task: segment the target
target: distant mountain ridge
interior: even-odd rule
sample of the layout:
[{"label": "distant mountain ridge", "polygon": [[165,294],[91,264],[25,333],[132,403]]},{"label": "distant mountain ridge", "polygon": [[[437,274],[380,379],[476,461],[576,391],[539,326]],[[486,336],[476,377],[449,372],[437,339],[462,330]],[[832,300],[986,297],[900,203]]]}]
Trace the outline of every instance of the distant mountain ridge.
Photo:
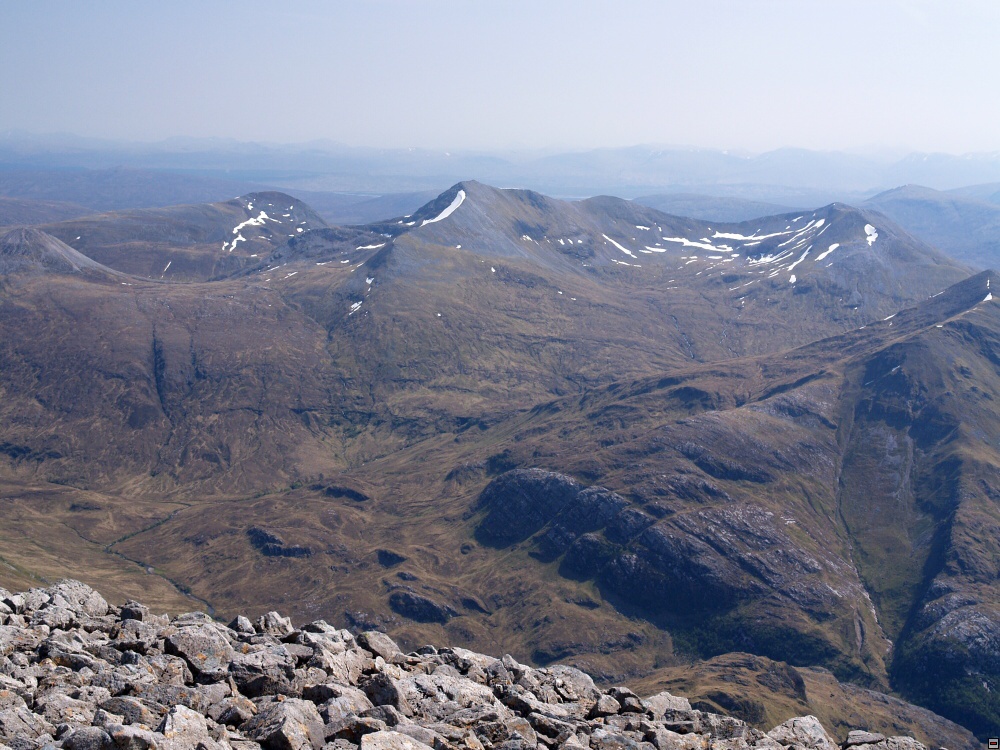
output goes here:
[{"label": "distant mountain ridge", "polygon": [[968,185],[1000,182],[1000,153],[954,155],[913,153],[901,158],[786,148],[759,154],[740,153],[701,148],[669,147],[649,145],[570,152],[482,152],[453,150],[352,148],[333,143],[286,145],[228,142],[210,138],[145,144],[79,140],[69,143],[57,137],[8,133],[0,137],[0,163],[12,168],[71,168],[104,169],[117,166],[158,170],[197,171],[220,180],[231,174],[255,183],[282,186],[290,190],[391,192],[437,189],[473,173],[489,183],[508,186],[525,185],[557,195],[589,195],[607,192],[629,197],[662,191],[705,192],[698,186],[781,186],[785,189],[842,191],[822,201],[846,200],[845,191],[872,193],[898,184],[917,183],[944,190]]},{"label": "distant mountain ridge", "polygon": [[1000,204],[995,199],[997,186],[985,186],[981,197],[972,197],[972,190],[942,192],[915,185],[907,185],[877,195],[865,201],[865,206],[881,212],[911,232],[956,259],[978,268],[994,267],[1000,264]]}]

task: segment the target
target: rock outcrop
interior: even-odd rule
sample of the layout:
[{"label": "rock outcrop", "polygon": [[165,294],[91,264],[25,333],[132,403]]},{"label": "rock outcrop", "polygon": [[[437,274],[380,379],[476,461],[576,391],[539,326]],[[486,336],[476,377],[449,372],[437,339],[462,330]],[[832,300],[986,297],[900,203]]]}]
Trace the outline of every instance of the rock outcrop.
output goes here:
[{"label": "rock outcrop", "polygon": [[312,555],[312,550],[308,547],[293,545],[286,545],[281,537],[274,533],[255,526],[246,531],[252,545],[264,555],[272,557],[308,557]]},{"label": "rock outcrop", "polygon": [[[424,647],[405,655],[388,635],[376,632],[350,633],[318,620],[298,629],[274,611],[253,622],[240,616],[227,627],[198,612],[171,617],[154,615],[137,601],[115,608],[82,582],[64,581],[55,586],[16,594],[0,589],[0,750],[59,748],[70,750],[355,750],[585,750],[731,750],[801,748],[837,750],[838,746],[814,716],[794,718],[765,733],[733,718],[695,710],[686,699],[663,693],[643,699],[624,686],[600,690],[587,674],[566,665],[534,670],[507,655],[500,659],[459,648]],[[877,750],[921,750],[925,747],[914,739],[854,731],[841,746]]]}]

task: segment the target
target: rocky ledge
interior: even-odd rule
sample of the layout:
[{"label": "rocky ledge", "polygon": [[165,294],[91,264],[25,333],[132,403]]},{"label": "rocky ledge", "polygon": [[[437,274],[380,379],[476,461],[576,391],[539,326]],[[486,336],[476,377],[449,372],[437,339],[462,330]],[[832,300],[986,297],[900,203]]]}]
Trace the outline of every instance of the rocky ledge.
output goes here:
[{"label": "rocky ledge", "polygon": [[[141,603],[110,606],[100,594],[78,581],[64,581],[52,587],[13,594],[0,588],[0,750],[48,748],[75,750],[217,749],[332,750],[549,750],[739,750],[747,748],[837,750],[838,746],[814,716],[794,718],[765,733],[734,718],[693,710],[687,700],[665,692],[642,699],[626,687],[598,688],[587,674],[566,665],[535,669],[506,656],[500,659],[457,648],[424,647],[405,655],[387,635],[373,631],[354,634],[319,621],[298,628],[274,611],[253,622],[241,616],[225,627],[199,611],[172,617],[154,615]],[[839,747],[860,750],[918,750],[925,747],[914,739],[853,731]]]}]

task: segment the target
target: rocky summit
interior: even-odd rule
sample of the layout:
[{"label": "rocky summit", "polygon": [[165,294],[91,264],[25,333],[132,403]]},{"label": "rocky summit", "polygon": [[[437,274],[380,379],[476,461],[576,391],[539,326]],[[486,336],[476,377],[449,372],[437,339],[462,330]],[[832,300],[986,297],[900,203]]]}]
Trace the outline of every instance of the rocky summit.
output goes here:
[{"label": "rocky summit", "polygon": [[198,611],[167,618],[134,601],[115,607],[85,584],[67,579],[51,587],[18,593],[0,590],[0,750],[59,748],[74,750],[220,749],[325,750],[484,750],[495,747],[504,750],[695,750],[790,749],[923,750],[924,745],[913,739],[854,729],[838,744],[813,715],[789,719],[766,733],[734,718],[694,709],[687,699],[664,692],[643,698],[624,686],[600,690],[588,674],[563,664],[535,670],[506,655],[499,659],[459,648],[423,647],[406,654],[382,631],[349,632],[318,620],[296,629],[290,619],[272,611],[253,621],[240,615],[227,626]]}]

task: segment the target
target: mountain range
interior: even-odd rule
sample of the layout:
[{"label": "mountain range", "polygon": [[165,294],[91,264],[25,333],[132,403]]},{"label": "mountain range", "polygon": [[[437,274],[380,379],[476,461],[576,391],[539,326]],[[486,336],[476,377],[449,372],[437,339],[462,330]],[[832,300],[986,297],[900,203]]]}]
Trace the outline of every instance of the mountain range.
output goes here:
[{"label": "mountain range", "polygon": [[[675,681],[698,657],[748,669],[735,655],[752,653],[762,674],[776,661],[832,673],[828,683],[894,692],[986,736],[1000,727],[997,568],[997,371],[1000,316],[991,291],[997,274],[939,252],[872,208],[836,204],[733,223],[673,216],[636,202],[603,196],[574,202],[465,180],[405,216],[354,226],[331,226],[303,201],[267,190],[219,203],[115,211],[14,228],[0,239],[0,481],[5,523],[0,531],[0,586],[23,587],[72,572],[120,598],[135,597],[174,611],[198,603],[219,616],[278,606],[296,616],[389,631],[403,646],[449,641],[542,664],[567,659],[606,681]],[[802,700],[762,681],[726,691],[707,679],[705,705],[777,722],[776,706]]]},{"label": "mountain range", "polygon": [[627,197],[666,192],[706,193],[719,196],[748,198],[787,205],[816,205],[834,200],[849,200],[900,185],[919,184],[942,190],[1000,181],[1000,154],[900,153],[886,150],[856,153],[785,148],[762,153],[753,153],[678,146],[652,145],[572,151],[546,150],[467,151],[412,148],[383,149],[350,147],[327,140],[298,144],[254,143],[223,139],[176,138],[154,143],[122,142],[65,135],[0,132],[0,170],[44,170],[58,174],[123,167],[132,170],[167,170],[188,178],[196,176],[228,181],[241,180],[281,187],[295,191],[322,191],[376,193],[439,189],[472,173],[495,185],[530,186],[554,195],[584,196],[607,192]]}]

